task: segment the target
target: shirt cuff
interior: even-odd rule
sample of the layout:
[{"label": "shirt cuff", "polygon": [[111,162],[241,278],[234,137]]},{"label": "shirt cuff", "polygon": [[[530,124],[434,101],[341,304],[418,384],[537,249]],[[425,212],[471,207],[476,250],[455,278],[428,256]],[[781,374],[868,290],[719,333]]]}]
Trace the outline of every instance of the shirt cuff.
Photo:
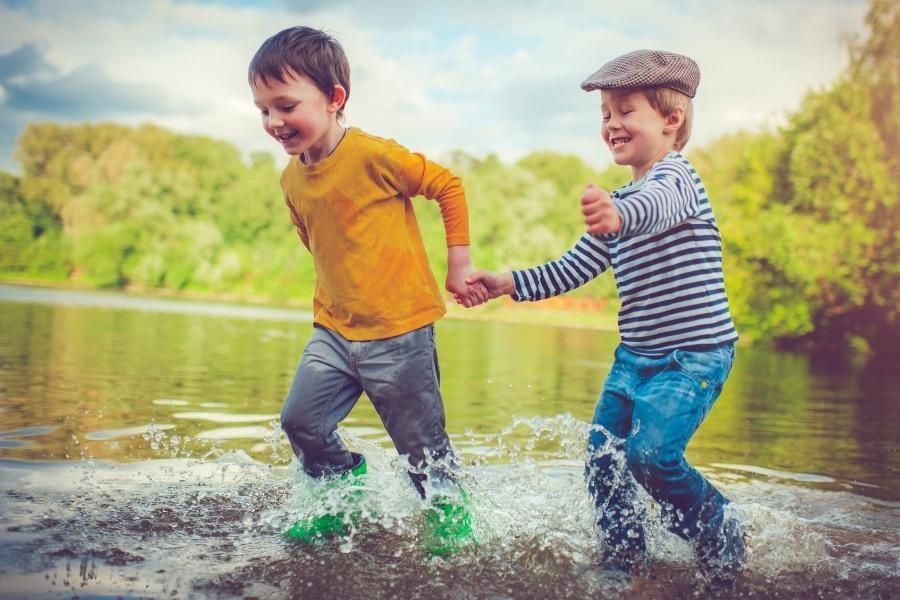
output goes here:
[{"label": "shirt cuff", "polygon": [[515,292],[510,297],[516,302],[522,302],[530,299],[527,294],[523,292],[524,284],[524,277],[521,271],[512,271],[512,274],[514,282]]}]

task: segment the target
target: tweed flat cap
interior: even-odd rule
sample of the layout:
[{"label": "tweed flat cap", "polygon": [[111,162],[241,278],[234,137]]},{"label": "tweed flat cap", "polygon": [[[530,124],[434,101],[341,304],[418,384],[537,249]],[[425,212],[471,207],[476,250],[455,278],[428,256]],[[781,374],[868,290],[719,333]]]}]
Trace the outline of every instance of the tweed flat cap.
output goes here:
[{"label": "tweed flat cap", "polygon": [[686,56],[669,52],[653,50],[637,50],[618,57],[606,63],[581,84],[581,88],[586,91],[609,89],[646,87],[663,87],[675,90],[693,98],[696,93],[700,78],[699,68],[695,61]]}]

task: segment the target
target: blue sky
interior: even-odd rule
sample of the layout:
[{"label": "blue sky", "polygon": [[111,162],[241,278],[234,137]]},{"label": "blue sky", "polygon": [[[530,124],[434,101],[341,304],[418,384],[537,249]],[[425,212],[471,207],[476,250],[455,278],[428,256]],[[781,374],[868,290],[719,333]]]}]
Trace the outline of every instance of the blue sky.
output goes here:
[{"label": "blue sky", "polygon": [[340,39],[351,61],[352,89],[346,121],[439,159],[457,148],[479,157],[493,152],[510,161],[536,149],[575,153],[597,167],[610,160],[599,139],[599,95],[581,92],[578,84],[607,60],[637,48],[664,49],[687,54],[699,62],[702,78],[696,101],[696,122],[689,150],[731,131],[778,125],[808,91],[829,85],[846,63],[846,40],[862,32],[866,3],[858,0],[663,0],[554,0],[419,2],[344,0],[281,1],[199,0],[108,1],[0,0],[0,169],[18,171],[11,154],[17,137],[28,121],[154,123],[185,133],[203,134],[233,143],[246,154],[261,150],[281,152],[263,133],[246,84],[246,65],[261,41],[283,28],[300,23],[326,29]]}]

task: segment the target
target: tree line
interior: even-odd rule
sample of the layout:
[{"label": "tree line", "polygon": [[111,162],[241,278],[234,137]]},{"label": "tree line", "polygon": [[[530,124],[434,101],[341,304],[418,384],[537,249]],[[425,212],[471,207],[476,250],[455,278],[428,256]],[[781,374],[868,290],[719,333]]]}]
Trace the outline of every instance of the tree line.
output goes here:
[{"label": "tree line", "polygon": [[[900,304],[897,201],[900,194],[900,5],[890,0],[873,0],[866,18],[867,34],[850,44],[848,66],[831,86],[808,94],[782,127],[733,133],[686,153],[705,181],[722,232],[728,293],[739,329],[746,339],[854,347],[892,355],[900,337],[897,309]],[[312,262],[293,233],[278,183],[280,169],[271,156],[261,152],[244,161],[236,147],[207,137],[182,135],[151,125],[31,123],[17,141],[16,157],[22,168],[20,176],[0,172],[0,274],[8,277],[59,278],[107,288],[133,287],[195,290],[282,302],[311,299],[314,274]],[[584,231],[576,203],[587,181],[611,189],[628,181],[629,171],[615,166],[598,172],[575,156],[549,152],[533,153],[510,165],[492,155],[478,158],[457,152],[444,162],[463,178],[469,201],[473,257],[477,267],[502,270],[530,266],[561,255]],[[444,273],[443,230],[436,204],[419,199],[414,202],[435,272]],[[573,293],[581,297],[616,302],[613,278],[605,276]]]}]

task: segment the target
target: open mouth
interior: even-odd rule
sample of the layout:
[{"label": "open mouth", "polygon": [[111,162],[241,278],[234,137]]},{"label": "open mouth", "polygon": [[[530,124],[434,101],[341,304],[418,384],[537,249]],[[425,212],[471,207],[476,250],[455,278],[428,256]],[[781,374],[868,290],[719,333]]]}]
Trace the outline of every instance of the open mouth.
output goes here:
[{"label": "open mouth", "polygon": [[610,140],[610,145],[614,148],[619,147],[631,141],[631,137],[617,137],[619,138],[614,138]]},{"label": "open mouth", "polygon": [[294,132],[280,133],[276,133],[275,136],[281,143],[285,143],[293,138],[298,134],[295,130]]}]

